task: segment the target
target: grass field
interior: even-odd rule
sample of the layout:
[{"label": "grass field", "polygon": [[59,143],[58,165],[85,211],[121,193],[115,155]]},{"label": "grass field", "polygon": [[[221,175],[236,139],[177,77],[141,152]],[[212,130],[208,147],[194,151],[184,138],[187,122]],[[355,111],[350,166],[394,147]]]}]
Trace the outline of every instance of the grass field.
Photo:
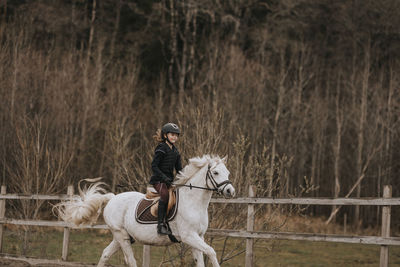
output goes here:
[{"label": "grass field", "polygon": [[[308,266],[312,267],[327,266],[379,266],[380,247],[373,245],[360,245],[336,243],[295,241],[273,241],[257,240],[255,244],[255,266]],[[91,263],[97,263],[102,251],[111,240],[111,235],[107,231],[93,230],[72,230],[70,239],[69,261]],[[63,232],[44,228],[38,228],[30,232],[25,255],[31,257],[53,259],[60,259],[61,255]],[[168,247],[151,247],[151,266],[194,266],[190,252],[187,247],[178,244]],[[245,242],[241,239],[228,239],[224,250],[224,239],[220,238],[212,240],[212,246],[216,249],[219,259],[223,253],[224,258],[232,258],[222,263],[223,267],[244,266],[244,256]],[[5,233],[3,253],[21,255],[23,250],[23,235],[19,231],[7,229]],[[389,248],[390,254],[390,266],[400,266],[400,247],[393,246]],[[118,252],[112,258],[110,262],[113,266],[124,266],[122,253]],[[141,244],[134,244],[133,248],[138,264],[141,264],[142,248]]]}]

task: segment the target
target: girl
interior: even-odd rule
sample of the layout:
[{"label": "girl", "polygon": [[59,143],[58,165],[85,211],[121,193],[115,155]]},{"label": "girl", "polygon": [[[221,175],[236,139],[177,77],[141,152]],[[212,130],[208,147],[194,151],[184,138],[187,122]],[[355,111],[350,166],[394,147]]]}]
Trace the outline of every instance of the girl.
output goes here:
[{"label": "girl", "polygon": [[150,184],[153,185],[156,190],[160,195],[158,210],[158,223],[157,230],[158,234],[167,235],[173,234],[169,230],[166,224],[166,215],[169,196],[169,189],[173,181],[174,177],[173,173],[174,169],[178,172],[182,170],[181,157],[178,150],[174,145],[180,134],[180,129],[175,123],[167,123],[162,128],[160,132],[159,129],[154,137],[159,143],[155,150],[154,157],[151,165],[153,173],[150,180]]}]

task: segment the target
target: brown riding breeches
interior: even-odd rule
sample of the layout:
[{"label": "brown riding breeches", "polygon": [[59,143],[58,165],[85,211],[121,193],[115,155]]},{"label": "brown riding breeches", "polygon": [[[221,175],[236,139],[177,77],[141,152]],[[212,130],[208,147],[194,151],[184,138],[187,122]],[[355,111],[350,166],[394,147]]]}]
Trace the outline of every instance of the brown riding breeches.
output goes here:
[{"label": "brown riding breeches", "polygon": [[169,191],[168,186],[164,183],[158,183],[153,185],[156,190],[160,195],[160,200],[164,202],[164,203],[168,203],[169,197]]}]

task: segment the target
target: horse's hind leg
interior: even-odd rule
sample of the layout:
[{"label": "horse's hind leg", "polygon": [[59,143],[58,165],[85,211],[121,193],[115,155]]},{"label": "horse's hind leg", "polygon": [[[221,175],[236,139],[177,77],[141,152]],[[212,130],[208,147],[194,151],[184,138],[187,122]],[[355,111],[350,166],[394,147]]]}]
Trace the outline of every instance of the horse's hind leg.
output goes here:
[{"label": "horse's hind leg", "polygon": [[101,267],[105,266],[105,264],[110,257],[120,248],[118,241],[114,240],[103,250],[103,251],[102,255],[98,264],[97,267]]},{"label": "horse's hind leg", "polygon": [[134,257],[133,251],[131,246],[130,237],[128,233],[124,230],[119,230],[117,231],[113,231],[114,239],[117,240],[123,252],[125,260],[129,267],[137,267],[136,261]]}]

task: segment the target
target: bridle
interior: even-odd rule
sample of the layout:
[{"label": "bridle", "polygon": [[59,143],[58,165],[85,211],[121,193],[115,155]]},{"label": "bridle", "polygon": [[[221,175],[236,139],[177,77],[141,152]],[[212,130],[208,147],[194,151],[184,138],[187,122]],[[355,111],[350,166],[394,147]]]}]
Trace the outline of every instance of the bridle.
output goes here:
[{"label": "bridle", "polygon": [[226,187],[228,185],[233,183],[229,180],[226,180],[220,183],[217,183],[213,176],[211,172],[211,168],[209,164],[206,176],[206,182],[207,188],[210,188],[209,183],[208,185],[209,180],[212,185],[214,190],[219,194],[221,194]]},{"label": "bridle", "polygon": [[[213,176],[211,171],[211,167],[212,166],[208,165],[208,169],[206,175],[206,183],[207,187],[205,187],[193,186],[192,184],[186,185],[175,185],[181,187],[179,186],[189,187],[192,191],[192,188],[204,190],[213,191],[219,193],[217,194],[222,194],[223,190],[225,189],[227,185],[232,184],[232,182],[228,180],[226,180],[220,183],[217,183],[217,182]],[[211,183],[212,187],[210,187],[209,183]]]}]

